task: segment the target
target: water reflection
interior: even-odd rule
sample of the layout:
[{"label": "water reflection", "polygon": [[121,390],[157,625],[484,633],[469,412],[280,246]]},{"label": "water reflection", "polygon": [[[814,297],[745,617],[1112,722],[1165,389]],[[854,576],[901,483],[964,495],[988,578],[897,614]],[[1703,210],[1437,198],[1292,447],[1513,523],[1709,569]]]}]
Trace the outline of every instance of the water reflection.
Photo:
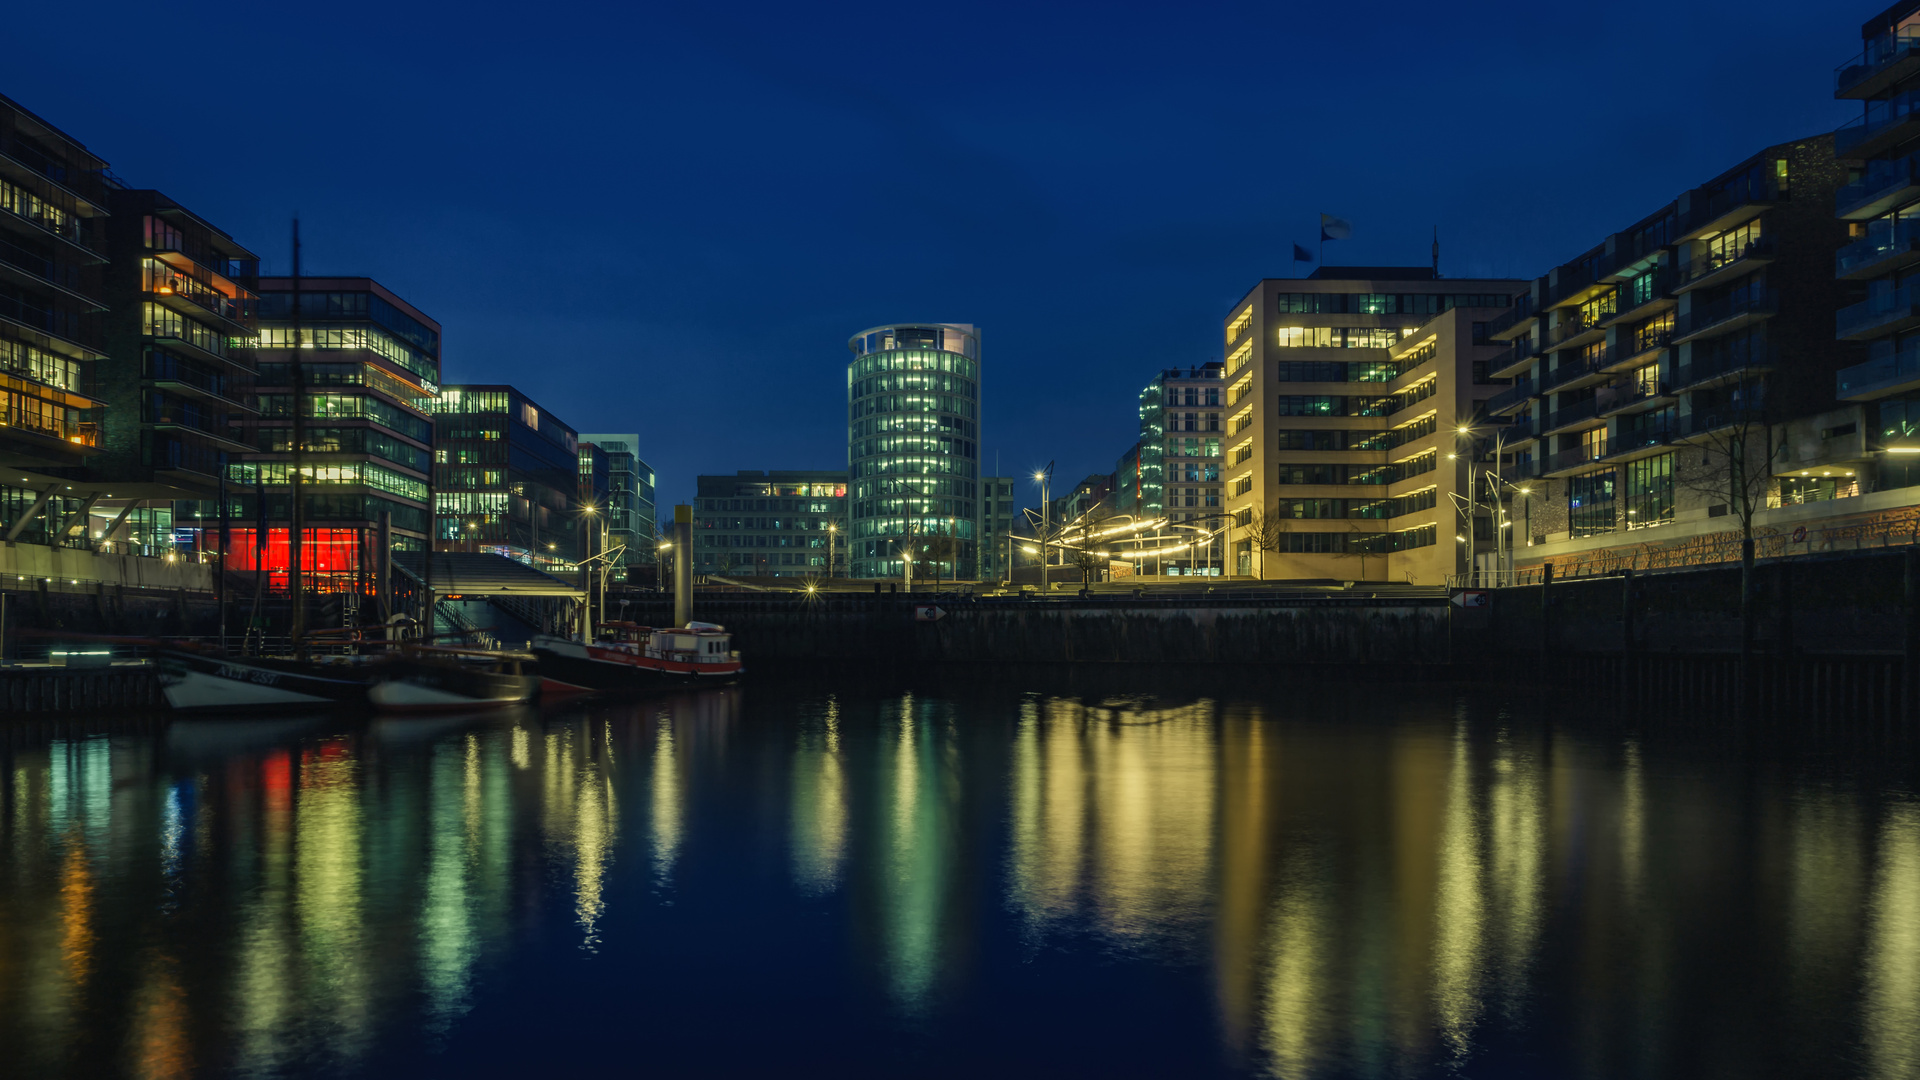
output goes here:
[{"label": "water reflection", "polygon": [[[910,1050],[928,1073],[984,1071],[977,1031],[1025,1032],[1036,1062],[1076,1055],[1062,1071],[1263,1074],[1294,1078],[1528,1072],[1562,1075],[1920,1075],[1920,809],[1901,784],[1750,759],[1652,734],[1580,730],[1469,702],[1317,705],[1233,694],[1112,696],[965,688],[867,695],[729,690],[580,710],[424,721],[235,721],[16,740],[0,758],[0,1038],[11,1068],[33,1075],[404,1072],[395,1054],[446,1054],[450,1070],[486,1067],[515,1037],[503,1018],[570,996],[634,1015],[730,1016],[731,1003],[770,988],[761,1072],[822,1052],[856,1071]],[[695,1072],[713,1048],[684,1017],[648,1028],[666,1071]],[[589,1062],[587,1049],[548,1045],[526,1067]],[[826,1041],[857,1023],[874,1057]]]}]

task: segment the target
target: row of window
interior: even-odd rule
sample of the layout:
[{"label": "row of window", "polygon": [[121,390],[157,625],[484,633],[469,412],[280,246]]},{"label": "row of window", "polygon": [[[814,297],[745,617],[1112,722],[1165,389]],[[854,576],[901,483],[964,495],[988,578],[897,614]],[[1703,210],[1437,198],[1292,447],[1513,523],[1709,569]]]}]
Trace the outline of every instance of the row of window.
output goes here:
[{"label": "row of window", "polygon": [[[331,462],[306,465],[301,472],[308,484],[363,484],[386,493],[423,502],[429,499],[428,485],[424,481],[401,474],[371,462]],[[234,462],[228,466],[229,482],[247,486],[258,484],[279,485],[289,484],[293,466],[289,461]]]},{"label": "row of window", "polygon": [[962,396],[945,394],[885,394],[856,400],[850,408],[851,419],[857,420],[864,417],[886,413],[948,413],[969,419],[978,419],[974,401]]},{"label": "row of window", "polygon": [[[309,392],[303,396],[307,417],[331,419],[363,419],[378,423],[406,437],[424,443],[433,443],[434,437],[432,421],[423,416],[368,395],[331,392]],[[257,405],[262,416],[271,418],[292,417],[293,394],[265,394],[257,396]]]},{"label": "row of window", "polygon": [[828,535],[813,536],[714,534],[700,534],[695,543],[697,547],[718,548],[790,548],[827,549],[832,541]]},{"label": "row of window", "polygon": [[7,338],[0,338],[0,370],[22,375],[54,387],[81,393],[82,368],[78,361],[41,349],[28,343]]},{"label": "row of window", "polygon": [[702,517],[694,523],[695,530],[745,530],[828,531],[830,525],[838,524],[838,519],[798,517],[728,517],[714,518]]},{"label": "row of window", "polygon": [[[882,371],[930,371],[949,372],[968,380],[978,381],[978,364],[976,360],[958,354],[960,350],[947,351],[936,348],[918,348],[902,347],[905,339],[895,339],[877,343],[885,346],[885,350],[861,357],[850,364],[850,379]],[[964,336],[954,332],[946,332],[950,337],[964,340]]]},{"label": "row of window", "polygon": [[1281,327],[1276,330],[1276,346],[1282,348],[1359,348],[1388,349],[1416,331],[1415,327],[1401,328]]},{"label": "row of window", "polygon": [[[381,328],[372,326],[302,326],[300,336],[303,350],[339,350],[362,349],[373,351],[420,378],[436,391],[439,378],[438,361],[417,351],[409,344]],[[290,326],[263,326],[255,339],[234,339],[233,346],[266,349],[287,349],[293,347],[293,332]]]},{"label": "row of window", "polygon": [[1458,307],[1498,308],[1511,305],[1511,296],[1506,294],[1440,294],[1276,293],[1276,313],[1387,315],[1400,314],[1434,315]]}]

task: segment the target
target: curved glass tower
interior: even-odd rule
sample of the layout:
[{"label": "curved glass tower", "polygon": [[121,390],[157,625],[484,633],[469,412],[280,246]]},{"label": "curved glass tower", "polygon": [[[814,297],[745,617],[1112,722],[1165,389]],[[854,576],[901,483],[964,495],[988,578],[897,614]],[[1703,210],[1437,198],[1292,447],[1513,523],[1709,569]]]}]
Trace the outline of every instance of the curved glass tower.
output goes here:
[{"label": "curved glass tower", "polygon": [[848,340],[853,357],[848,369],[849,480],[852,494],[850,569],[854,577],[901,578],[904,568],[902,558],[911,531],[915,579],[972,578],[976,573],[979,394],[979,330],[968,324],[896,324],[868,329]]}]

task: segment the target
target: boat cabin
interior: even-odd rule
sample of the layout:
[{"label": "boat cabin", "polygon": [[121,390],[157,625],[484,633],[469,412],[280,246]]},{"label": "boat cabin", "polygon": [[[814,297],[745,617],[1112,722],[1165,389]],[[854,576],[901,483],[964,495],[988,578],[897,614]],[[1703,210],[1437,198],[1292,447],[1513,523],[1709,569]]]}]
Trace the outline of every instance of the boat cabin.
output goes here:
[{"label": "boat cabin", "polygon": [[693,622],[688,627],[652,629],[645,654],[651,658],[676,662],[698,664],[712,664],[725,663],[736,659],[731,649],[731,635],[717,624]]}]

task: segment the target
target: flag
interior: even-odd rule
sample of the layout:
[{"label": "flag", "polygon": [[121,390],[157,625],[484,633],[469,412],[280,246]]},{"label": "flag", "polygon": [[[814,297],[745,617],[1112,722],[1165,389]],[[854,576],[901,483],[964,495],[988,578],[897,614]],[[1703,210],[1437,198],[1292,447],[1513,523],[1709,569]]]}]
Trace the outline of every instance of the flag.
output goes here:
[{"label": "flag", "polygon": [[1350,238],[1352,228],[1349,221],[1321,213],[1321,237],[1323,242],[1327,240],[1342,240]]},{"label": "flag", "polygon": [[1293,246],[1293,261],[1298,262],[1313,262],[1315,257],[1313,253],[1296,243]]}]

